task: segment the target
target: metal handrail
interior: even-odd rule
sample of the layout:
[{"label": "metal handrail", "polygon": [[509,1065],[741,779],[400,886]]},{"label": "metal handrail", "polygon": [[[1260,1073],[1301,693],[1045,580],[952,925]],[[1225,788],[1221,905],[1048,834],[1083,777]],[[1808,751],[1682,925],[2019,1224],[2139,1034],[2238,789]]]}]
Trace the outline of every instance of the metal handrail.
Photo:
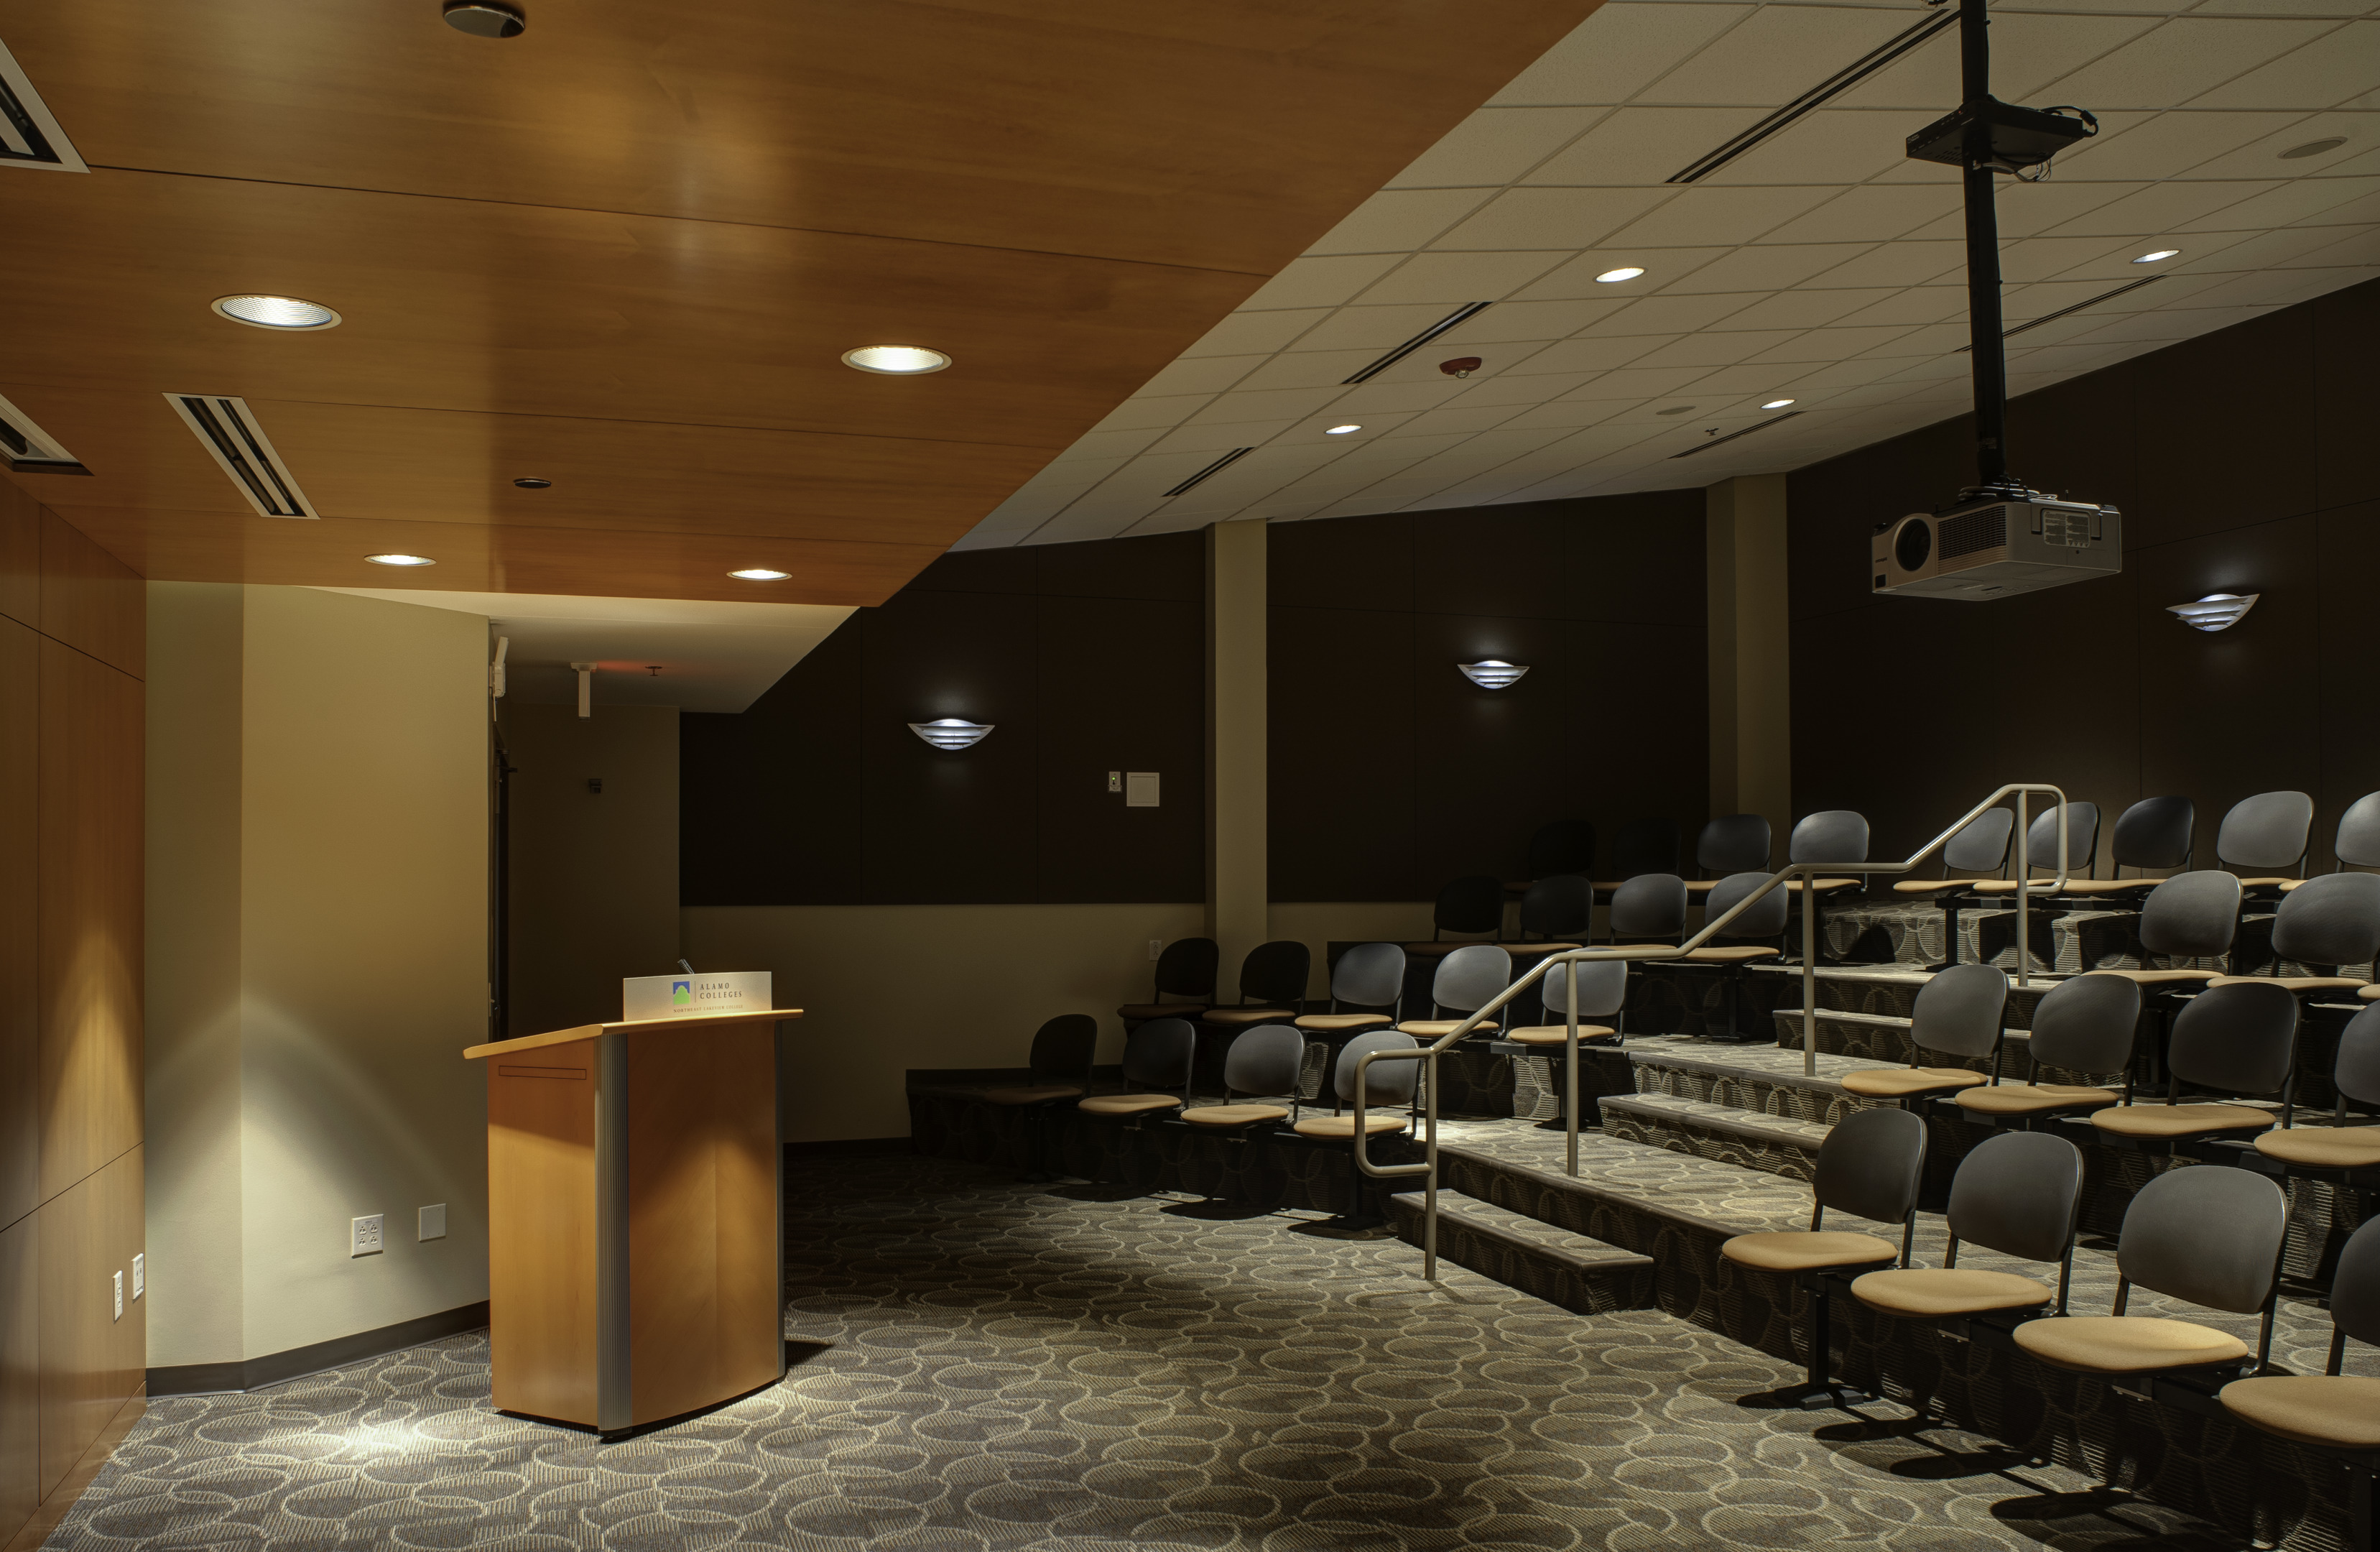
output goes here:
[{"label": "metal handrail", "polygon": [[[1407,1049],[1375,1050],[1360,1056],[1353,1080],[1352,1155],[1362,1174],[1383,1179],[1425,1175],[1424,1279],[1436,1280],[1439,1090],[1434,1065],[1439,1057],[1558,964],[1620,959],[1676,959],[1701,947],[1742,911],[1794,877],[1804,879],[1803,923],[1803,1074],[1815,1077],[1816,1048],[1815,881],[1821,874],[1900,874],[1911,871],[1945,846],[1965,826],[2011,795],[2016,799],[2014,847],[2028,845],[2028,797],[2040,792],[2054,796],[2058,806],[2058,867],[2050,893],[2063,892],[2069,881],[2068,799],[2055,783],[2014,783],[2002,786],[1900,863],[1792,863],[1770,874],[1759,887],[1676,947],[1659,944],[1594,947],[1549,954],[1432,1044]],[[1377,1165],[1368,1158],[1365,1118],[1368,1067],[1379,1060],[1418,1060],[1434,1064],[1427,1071],[1424,1160],[1416,1165]],[[1566,1170],[1574,1179],[1578,1172],[1579,1105],[1577,977],[1568,976],[1566,1061]],[[2018,985],[2029,987],[2031,947],[2029,926],[2030,866],[2019,868],[2016,894]]]}]

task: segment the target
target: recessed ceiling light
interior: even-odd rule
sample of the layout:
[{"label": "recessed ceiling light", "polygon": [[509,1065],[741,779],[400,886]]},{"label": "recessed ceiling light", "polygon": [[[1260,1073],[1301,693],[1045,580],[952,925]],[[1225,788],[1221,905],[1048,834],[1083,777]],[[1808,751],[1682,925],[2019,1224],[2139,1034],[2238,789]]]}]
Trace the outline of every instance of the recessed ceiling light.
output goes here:
[{"label": "recessed ceiling light", "polygon": [[761,581],[771,581],[788,579],[789,574],[784,571],[762,568],[751,568],[731,571],[729,576],[740,580]]},{"label": "recessed ceiling light", "polygon": [[1325,434],[1335,435],[1349,434],[1363,429],[1360,423],[1347,423],[1327,428]]},{"label": "recessed ceiling light", "polygon": [[1696,407],[1693,405],[1679,405],[1666,408],[1654,411],[1658,416],[1673,417],[1689,413]]},{"label": "recessed ceiling light", "polygon": [[211,302],[211,309],[220,316],[252,326],[285,331],[309,331],[336,327],[343,320],[339,312],[315,302],[291,297],[259,294],[244,294],[219,298]]},{"label": "recessed ceiling light", "polygon": [[476,36],[504,39],[519,36],[526,29],[526,16],[516,7],[499,0],[447,0],[442,11],[446,24],[458,31]]},{"label": "recessed ceiling light", "polygon": [[2181,251],[2169,249],[2151,251],[2130,261],[2136,264],[2155,263],[2179,256]]},{"label": "recessed ceiling light", "polygon": [[923,348],[905,346],[870,346],[845,352],[841,358],[844,364],[865,372],[882,374],[920,374],[941,371],[952,364],[952,359],[941,352]]},{"label": "recessed ceiling light", "polygon": [[534,477],[526,477],[514,480],[513,483],[519,488],[536,490],[551,488],[552,482],[548,479]]},{"label": "recessed ceiling light", "polygon": [[399,553],[388,553],[369,556],[365,557],[368,562],[379,565],[402,568],[419,568],[433,566],[437,563],[431,558],[414,555]]},{"label": "recessed ceiling light", "polygon": [[2346,137],[2330,137],[2311,141],[2288,149],[2278,153],[2280,159],[2301,159],[2323,154],[2338,149],[2346,143]]},{"label": "recessed ceiling light", "polygon": [[1640,267],[1632,267],[1624,266],[1601,273],[1595,277],[1598,283],[1615,283],[1626,281],[1639,276],[1645,272]]},{"label": "recessed ceiling light", "polygon": [[1797,402],[1793,397],[1783,397],[1763,403],[1760,407],[1765,409],[1780,409],[1793,404]]}]

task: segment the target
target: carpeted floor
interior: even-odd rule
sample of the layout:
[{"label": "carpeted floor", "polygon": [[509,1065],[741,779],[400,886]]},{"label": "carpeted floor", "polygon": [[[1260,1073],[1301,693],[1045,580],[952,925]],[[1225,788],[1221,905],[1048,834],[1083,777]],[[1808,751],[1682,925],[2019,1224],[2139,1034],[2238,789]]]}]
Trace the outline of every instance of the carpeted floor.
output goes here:
[{"label": "carpeted floor", "polygon": [[1451,1265],[1439,1289],[1418,1281],[1419,1253],[1397,1241],[1330,1239],[1292,1216],[1238,1218],[1193,1204],[1024,1186],[971,1166],[903,1158],[796,1162],[787,1335],[802,1360],[782,1385],[700,1417],[614,1444],[491,1410],[482,1338],[461,1337],[251,1395],[160,1399],[48,1544],[56,1548],[603,1548],[651,1552],[735,1545],[823,1552],[1190,1547],[1241,1552],[1490,1548],[1838,1547],[1916,1552],[2037,1546],[2195,1549],[2235,1546],[2158,1510],[2098,1495],[2071,1473],[2016,1465],[1992,1442],[1915,1426],[1902,1409],[1879,1405],[1871,1417],[1758,1410],[1738,1400],[1794,1378],[1779,1362],[1658,1313],[1579,1318]]}]

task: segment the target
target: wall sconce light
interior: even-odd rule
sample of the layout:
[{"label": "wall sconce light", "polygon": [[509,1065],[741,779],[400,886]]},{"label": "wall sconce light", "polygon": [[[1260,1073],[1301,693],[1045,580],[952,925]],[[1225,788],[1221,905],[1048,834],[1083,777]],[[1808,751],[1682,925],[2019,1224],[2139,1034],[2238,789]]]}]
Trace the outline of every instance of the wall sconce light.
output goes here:
[{"label": "wall sconce light", "polygon": [[1488,659],[1475,663],[1456,665],[1460,671],[1475,684],[1484,689],[1499,690],[1515,683],[1529,671],[1529,667],[1494,659]]},{"label": "wall sconce light", "polygon": [[954,718],[940,718],[932,721],[907,725],[916,735],[933,747],[944,750],[960,750],[973,746],[993,730],[993,725],[972,723]]},{"label": "wall sconce light", "polygon": [[2262,595],[2218,593],[2204,596],[2197,602],[2168,606],[2168,610],[2196,630],[2210,632],[2224,630],[2240,622]]}]

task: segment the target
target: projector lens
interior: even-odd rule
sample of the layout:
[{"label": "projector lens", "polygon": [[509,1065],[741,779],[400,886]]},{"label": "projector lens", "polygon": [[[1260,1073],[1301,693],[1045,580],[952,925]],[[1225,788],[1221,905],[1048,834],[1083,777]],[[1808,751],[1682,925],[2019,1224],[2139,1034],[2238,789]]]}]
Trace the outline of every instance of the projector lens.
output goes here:
[{"label": "projector lens", "polygon": [[1894,555],[1896,563],[1902,571],[1913,572],[1922,568],[1929,557],[1933,545],[1931,525],[1922,519],[1906,521],[1894,540]]}]

